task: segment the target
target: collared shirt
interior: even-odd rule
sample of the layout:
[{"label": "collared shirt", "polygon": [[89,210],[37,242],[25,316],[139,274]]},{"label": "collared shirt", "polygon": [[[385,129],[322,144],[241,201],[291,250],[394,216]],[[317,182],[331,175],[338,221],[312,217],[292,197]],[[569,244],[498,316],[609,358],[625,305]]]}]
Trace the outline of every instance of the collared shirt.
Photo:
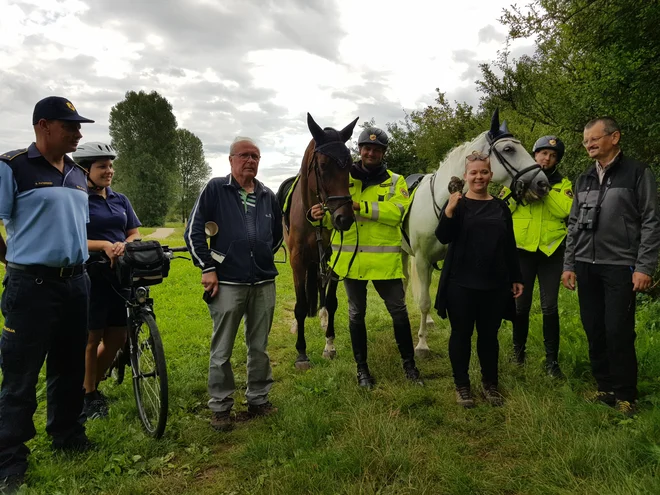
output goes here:
[{"label": "collared shirt", "polygon": [[622,151],[619,151],[612,160],[608,162],[605,166],[601,166],[601,165],[597,160],[596,165],[596,169],[600,184],[602,184],[603,179],[606,171],[609,166],[615,161],[621,152]]},{"label": "collared shirt", "polygon": [[82,264],[88,258],[86,227],[89,217],[86,173],[65,154],[63,173],[52,165],[42,156],[34,142],[25,150],[20,150],[0,155],[0,218],[4,220],[7,232],[7,261],[28,265],[37,264],[58,267]]},{"label": "collared shirt", "polygon": [[247,236],[251,247],[254,247],[257,238],[256,227],[256,195],[254,192],[248,193],[245,189],[241,188],[239,194],[243,203],[245,215],[246,215],[246,222]]},{"label": "collared shirt", "polygon": [[90,220],[87,226],[87,240],[104,240],[112,243],[125,241],[127,237],[127,232],[140,226],[141,224],[133,209],[132,205],[126,196],[107,187],[105,199],[102,195],[92,191],[89,192],[89,214]]}]

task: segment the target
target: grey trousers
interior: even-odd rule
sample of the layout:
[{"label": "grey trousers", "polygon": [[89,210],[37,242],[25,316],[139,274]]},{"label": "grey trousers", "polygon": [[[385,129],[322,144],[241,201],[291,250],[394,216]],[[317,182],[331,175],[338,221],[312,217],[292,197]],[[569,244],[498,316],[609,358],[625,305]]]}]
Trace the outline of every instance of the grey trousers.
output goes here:
[{"label": "grey trousers", "polygon": [[208,305],[213,322],[213,332],[211,344],[208,389],[210,397],[208,404],[213,413],[230,410],[234,403],[232,395],[236,387],[230,361],[238,329],[243,318],[247,351],[247,386],[246,397],[248,404],[257,405],[265,403],[273,382],[270,360],[266,350],[270,330],[272,325],[275,305],[275,282],[270,282],[254,286],[219,284],[219,293]]}]

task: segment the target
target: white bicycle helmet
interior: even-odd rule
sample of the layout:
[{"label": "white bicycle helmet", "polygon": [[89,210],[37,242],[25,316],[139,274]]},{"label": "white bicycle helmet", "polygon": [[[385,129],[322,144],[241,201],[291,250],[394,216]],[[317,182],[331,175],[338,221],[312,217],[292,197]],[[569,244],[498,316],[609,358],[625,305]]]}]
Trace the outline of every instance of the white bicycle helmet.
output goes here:
[{"label": "white bicycle helmet", "polygon": [[102,142],[89,142],[78,146],[75,152],[72,153],[73,160],[81,166],[90,165],[98,159],[107,158],[114,160],[116,158],[117,154],[116,150],[110,145]]}]

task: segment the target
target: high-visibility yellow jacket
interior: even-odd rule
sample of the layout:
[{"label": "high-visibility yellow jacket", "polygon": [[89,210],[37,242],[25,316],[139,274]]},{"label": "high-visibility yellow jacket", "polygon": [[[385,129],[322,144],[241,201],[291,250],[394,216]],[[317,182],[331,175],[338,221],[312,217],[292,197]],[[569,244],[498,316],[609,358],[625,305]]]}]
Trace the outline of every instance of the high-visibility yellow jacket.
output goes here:
[{"label": "high-visibility yellow jacket", "polygon": [[512,214],[514,231],[517,247],[526,251],[535,252],[539,250],[548,256],[554,253],[561,245],[567,234],[566,218],[569,214],[573,200],[572,183],[556,171],[548,177],[551,185],[550,193],[540,200],[526,205],[519,205],[510,194],[510,190],[505,187],[500,194],[500,198],[504,199],[508,196],[507,203]]},{"label": "high-visibility yellow jacket", "polygon": [[[341,233],[337,231],[333,232],[332,241],[332,254],[330,265],[338,276],[362,280],[382,280],[403,278],[401,240],[402,242],[401,224],[410,204],[410,198],[404,177],[389,170],[384,170],[382,182],[368,186],[363,189],[363,182],[355,177],[353,166],[351,174],[349,189],[352,199],[360,205],[359,211],[355,211],[356,221],[348,231]],[[326,213],[323,219],[323,226],[332,230],[330,215]]]}]

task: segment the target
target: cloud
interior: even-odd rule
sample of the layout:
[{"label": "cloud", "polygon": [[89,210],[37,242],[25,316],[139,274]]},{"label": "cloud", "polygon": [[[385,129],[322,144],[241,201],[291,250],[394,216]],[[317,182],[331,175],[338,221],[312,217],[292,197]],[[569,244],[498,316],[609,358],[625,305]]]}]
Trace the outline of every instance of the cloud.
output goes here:
[{"label": "cloud", "polygon": [[501,43],[505,42],[506,38],[506,34],[498,31],[496,27],[491,24],[479,29],[478,35],[478,39],[479,43],[488,43],[493,42]]},{"label": "cloud", "polygon": [[[96,124],[83,126],[84,140],[108,140],[109,111],[129,91],[156,91],[171,102],[179,126],[193,132],[202,140],[207,158],[216,175],[228,173],[227,156],[230,141],[238,134],[251,136],[259,142],[264,157],[259,175],[274,182],[296,171],[310,136],[306,123],[306,112],[311,112],[320,125],[341,128],[359,115],[361,122],[374,118],[379,127],[403,119],[405,113],[434,102],[435,86],[459,100],[479,103],[473,88],[480,61],[492,59],[503,34],[491,24],[502,7],[496,0],[467,0],[459,6],[419,0],[404,6],[388,0],[376,12],[371,5],[342,0],[311,2],[307,0],[173,0],[145,1],[123,0],[0,0],[3,12],[0,21],[3,43],[0,47],[0,152],[27,145],[33,138],[30,118],[35,101],[52,94],[69,97],[82,114],[96,120]],[[454,24],[438,31],[436,24],[440,15],[459,20],[463,15],[484,28],[468,36]],[[515,55],[530,49],[514,45]],[[371,22],[366,30],[364,18]]]}]

